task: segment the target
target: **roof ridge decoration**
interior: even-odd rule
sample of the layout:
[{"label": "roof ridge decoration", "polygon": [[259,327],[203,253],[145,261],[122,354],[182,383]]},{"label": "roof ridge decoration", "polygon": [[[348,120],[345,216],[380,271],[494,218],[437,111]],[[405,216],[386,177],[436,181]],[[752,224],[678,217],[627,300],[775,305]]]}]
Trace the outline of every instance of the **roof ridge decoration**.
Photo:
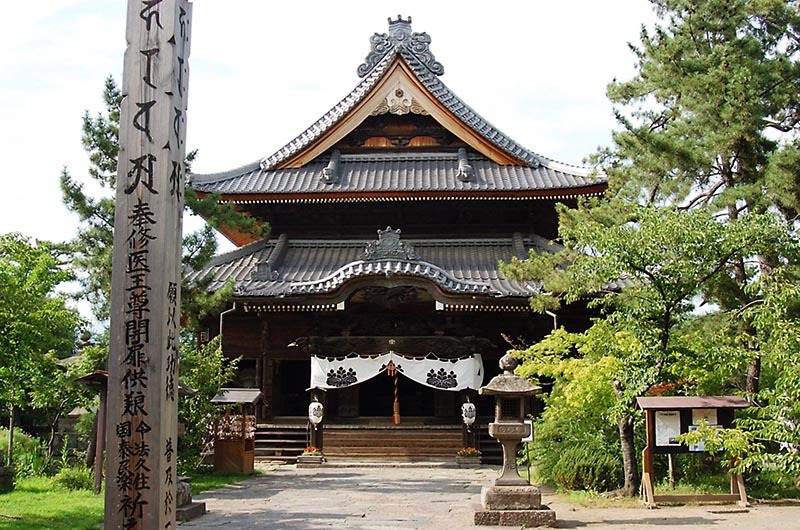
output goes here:
[{"label": "roof ridge decoration", "polygon": [[[420,260],[414,263],[400,260],[387,259],[373,262],[362,260],[355,261],[344,265],[329,275],[319,279],[301,282],[292,282],[287,290],[289,294],[315,294],[334,291],[346,282],[355,278],[378,275],[394,275],[424,278],[432,281],[447,291],[460,294],[485,294],[495,297],[505,296],[489,285],[455,277],[437,265],[432,263]],[[237,293],[241,295],[247,294],[245,289],[239,289]]]},{"label": "roof ridge decoration", "polygon": [[443,65],[437,61],[429,48],[431,37],[425,32],[411,32],[411,17],[404,21],[399,13],[396,21],[388,17],[389,27],[389,33],[376,33],[370,37],[371,49],[364,62],[357,69],[358,76],[363,78],[369,74],[381,60],[389,54],[398,53],[411,55],[415,58],[431,72],[436,75],[442,75],[444,71]]},{"label": "roof ridge decoration", "polygon": [[322,179],[325,184],[333,184],[337,182],[338,178],[340,158],[341,158],[341,154],[339,150],[334,150],[327,165],[322,171]]},{"label": "roof ridge decoration", "polygon": [[458,161],[458,167],[457,171],[456,176],[460,181],[464,182],[468,182],[471,178],[473,174],[473,170],[472,166],[468,162],[467,153],[465,148],[459,148],[457,153]]},{"label": "roof ridge decoration", "polygon": [[378,240],[367,243],[364,253],[363,260],[370,261],[384,259],[401,259],[411,261],[419,259],[412,246],[408,243],[400,240],[401,229],[394,230],[388,225],[385,230],[377,230]]},{"label": "roof ridge decoration", "polygon": [[288,244],[288,237],[286,233],[282,233],[278,238],[277,242],[269,256],[268,259],[258,262],[255,269],[251,274],[251,278],[257,281],[262,281],[277,280],[279,276],[279,268],[285,256]]}]

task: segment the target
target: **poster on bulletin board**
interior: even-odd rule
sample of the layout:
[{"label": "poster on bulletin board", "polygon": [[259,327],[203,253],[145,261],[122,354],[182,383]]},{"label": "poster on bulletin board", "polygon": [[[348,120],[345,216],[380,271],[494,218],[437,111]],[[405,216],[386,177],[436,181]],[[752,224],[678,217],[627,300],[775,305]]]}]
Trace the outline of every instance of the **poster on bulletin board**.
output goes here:
[{"label": "poster on bulletin board", "polygon": [[680,425],[680,413],[677,411],[655,411],[655,436],[656,446],[680,446],[681,444],[677,441],[677,437],[681,434]]}]

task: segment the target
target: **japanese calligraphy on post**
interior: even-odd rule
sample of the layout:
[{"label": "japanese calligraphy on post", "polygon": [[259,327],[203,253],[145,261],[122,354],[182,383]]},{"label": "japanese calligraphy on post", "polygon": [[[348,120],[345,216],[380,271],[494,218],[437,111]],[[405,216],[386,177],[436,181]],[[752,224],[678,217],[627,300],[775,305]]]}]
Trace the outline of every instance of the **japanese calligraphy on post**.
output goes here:
[{"label": "japanese calligraphy on post", "polygon": [[128,5],[120,133],[112,278],[111,349],[108,364],[109,373],[105,521],[105,529],[172,529],[176,524],[177,371],[180,300],[180,253],[181,249],[186,118],[191,11],[191,3],[185,0],[129,0]]}]

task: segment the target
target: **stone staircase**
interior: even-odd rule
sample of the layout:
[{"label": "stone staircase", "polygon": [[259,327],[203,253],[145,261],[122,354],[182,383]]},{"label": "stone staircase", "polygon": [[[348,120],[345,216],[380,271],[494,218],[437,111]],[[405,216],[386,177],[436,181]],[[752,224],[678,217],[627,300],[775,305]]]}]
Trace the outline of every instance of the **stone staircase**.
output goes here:
[{"label": "stone staircase", "polygon": [[307,429],[305,424],[258,424],[255,436],[255,454],[256,458],[272,460],[278,460],[290,463],[296,462],[296,458],[302,453],[307,446]]},{"label": "stone staircase", "polygon": [[[345,459],[349,460],[430,461],[450,461],[463,446],[461,426],[447,425],[329,425],[324,427],[323,443],[325,456],[337,460]],[[307,445],[307,429],[305,423],[287,424],[258,424],[255,438],[255,456],[260,459],[294,463]],[[486,426],[479,426],[478,431],[478,448],[483,452],[481,463],[498,465],[502,463],[502,449],[499,443],[490,437]]]}]

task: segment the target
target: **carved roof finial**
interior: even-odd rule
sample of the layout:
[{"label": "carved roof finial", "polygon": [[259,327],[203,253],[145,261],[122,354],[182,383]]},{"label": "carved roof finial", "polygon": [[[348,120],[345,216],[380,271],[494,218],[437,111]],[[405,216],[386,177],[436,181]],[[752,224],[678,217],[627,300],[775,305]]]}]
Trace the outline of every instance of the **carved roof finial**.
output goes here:
[{"label": "carved roof finial", "polygon": [[408,61],[417,61],[423,65],[435,75],[441,75],[445,72],[442,64],[436,61],[429,47],[432,38],[426,33],[411,32],[411,16],[404,20],[399,14],[396,21],[388,17],[389,27],[389,33],[376,33],[370,37],[371,51],[357,70],[359,77],[366,77],[387,55],[399,53]]},{"label": "carved roof finial", "polygon": [[410,15],[407,20],[403,20],[401,15],[397,14],[397,20],[393,20],[390,16],[387,20],[389,24],[389,35],[397,37],[401,35],[407,38],[411,36],[411,25],[412,19]]}]

